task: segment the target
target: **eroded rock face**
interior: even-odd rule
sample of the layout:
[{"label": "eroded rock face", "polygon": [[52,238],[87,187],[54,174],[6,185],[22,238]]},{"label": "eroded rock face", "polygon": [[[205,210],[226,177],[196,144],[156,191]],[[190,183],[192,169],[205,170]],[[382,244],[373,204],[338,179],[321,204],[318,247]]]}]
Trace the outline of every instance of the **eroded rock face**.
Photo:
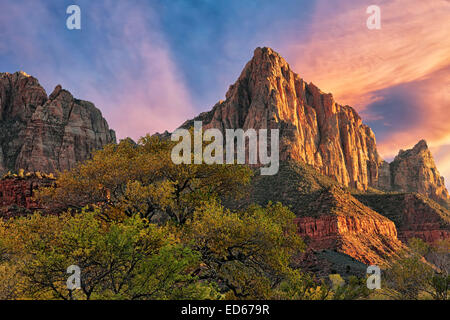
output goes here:
[{"label": "eroded rock face", "polygon": [[15,171],[22,169],[29,171],[55,172],[72,168],[76,162],[88,159],[92,151],[101,148],[105,145],[116,141],[115,132],[109,129],[108,125],[101,113],[92,103],[76,99],[67,91],[58,86],[49,97],[36,79],[22,72],[12,74],[0,72],[0,173],[10,170]]},{"label": "eroded rock face", "polygon": [[390,165],[390,173],[389,190],[404,192],[416,192],[425,195],[434,200],[440,202],[449,200],[450,197],[445,185],[444,179],[440,174],[436,166],[432,155],[425,140],[421,140],[411,149],[405,151],[401,150],[394,160]]},{"label": "eroded rock face", "polygon": [[232,209],[245,207],[250,204],[255,203],[264,206],[269,202],[279,202],[288,207],[295,215],[299,234],[312,249],[317,250],[327,249],[348,255],[366,264],[381,264],[388,261],[405,247],[398,238],[395,223],[362,203],[338,185],[338,183],[324,176],[306,164],[292,160],[280,163],[280,169],[277,175],[269,176],[253,175],[249,192],[243,199],[230,203],[224,202],[225,205]]},{"label": "eroded rock face", "polygon": [[[280,55],[269,48],[257,48],[252,59],[246,66],[236,83],[232,85],[226,95],[226,101],[222,101],[215,105],[212,111],[200,114],[194,121],[203,121],[204,128],[233,129],[280,129],[280,160],[291,159],[304,162],[311,165],[324,174],[333,177],[343,185],[361,189],[377,183],[378,175],[378,167],[381,160],[376,149],[375,136],[369,127],[363,124],[361,119],[351,107],[337,104],[331,94],[324,93],[313,84],[309,84],[292,71],[287,63]],[[193,120],[185,123],[183,127],[193,126]]]}]

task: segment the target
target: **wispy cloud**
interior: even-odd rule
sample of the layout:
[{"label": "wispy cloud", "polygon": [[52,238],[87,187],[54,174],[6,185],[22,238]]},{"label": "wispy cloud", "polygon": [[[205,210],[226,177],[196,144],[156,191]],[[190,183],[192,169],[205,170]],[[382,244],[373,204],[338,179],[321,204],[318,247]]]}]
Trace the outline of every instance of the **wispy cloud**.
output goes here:
[{"label": "wispy cloud", "polygon": [[[450,27],[450,2],[444,0],[424,1],[394,0],[384,1],[365,0],[361,1],[334,1],[320,0],[317,5],[315,16],[310,31],[309,42],[296,43],[294,38],[286,46],[286,51],[295,67],[305,79],[312,81],[325,90],[332,92],[340,102],[353,105],[360,109],[377,98],[373,92],[395,85],[424,78],[430,74],[450,64],[450,57],[449,53],[450,41],[448,34]],[[366,26],[367,17],[366,8],[373,3],[381,7],[382,30],[369,30]]]},{"label": "wispy cloud", "polygon": [[[82,31],[70,31],[65,28],[67,2],[50,3],[46,1],[38,0],[7,1],[1,5],[0,20],[0,52],[4,58],[3,63],[25,71],[37,77],[49,92],[59,83],[78,98],[92,101],[102,110],[111,127],[117,131],[119,138],[129,136],[135,139],[147,133],[174,129],[195,114],[183,75],[179,72],[159,23],[159,17],[151,5],[155,2],[129,1],[77,1],[82,10]],[[18,70],[1,70],[14,72]]]},{"label": "wispy cloud", "polygon": [[[437,162],[438,167],[446,172],[448,182],[450,173],[446,162],[449,158],[442,146],[450,144],[450,111],[450,37],[450,2],[445,0],[425,1],[396,0],[382,1],[369,0],[357,1],[332,1],[322,0],[317,3],[315,17],[309,31],[309,41],[298,43],[293,39],[286,43],[286,50],[293,66],[305,80],[313,82],[325,91],[332,92],[339,103],[353,105],[376,131],[379,149],[384,157],[391,158],[402,148],[412,147],[419,139],[426,139],[434,151],[441,149]],[[381,30],[369,30],[366,26],[367,17],[366,8],[373,3],[381,7]]]},{"label": "wispy cloud", "polygon": [[192,117],[195,112],[191,102],[191,98],[182,75],[178,70],[166,41],[158,26],[158,17],[150,6],[132,4],[123,2],[115,3],[108,6],[95,9],[106,12],[105,16],[93,10],[91,17],[97,27],[107,30],[106,42],[95,54],[95,70],[100,70],[104,81],[109,83],[104,87],[101,83],[96,87],[86,88],[92,98],[98,105],[108,109],[111,124],[119,133],[121,137],[129,136],[136,138],[147,133],[161,132],[165,130],[173,130],[184,122],[188,117]]}]

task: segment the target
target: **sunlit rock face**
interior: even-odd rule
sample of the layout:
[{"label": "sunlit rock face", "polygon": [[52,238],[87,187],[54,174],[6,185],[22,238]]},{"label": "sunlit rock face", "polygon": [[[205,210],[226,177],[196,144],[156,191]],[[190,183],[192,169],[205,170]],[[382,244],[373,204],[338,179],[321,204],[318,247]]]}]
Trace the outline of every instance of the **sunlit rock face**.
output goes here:
[{"label": "sunlit rock face", "polygon": [[16,171],[23,169],[30,171],[57,172],[72,168],[76,162],[88,159],[92,151],[102,148],[106,144],[116,141],[114,130],[110,130],[106,121],[99,110],[92,103],[76,99],[67,91],[58,86],[49,97],[36,79],[23,72],[11,73],[0,73],[0,173],[11,170]]},{"label": "sunlit rock face", "polygon": [[225,101],[218,102],[211,111],[202,113],[198,117],[183,124],[185,128],[193,126],[194,120],[203,122],[204,128],[233,129],[280,129],[280,159],[301,161],[311,165],[323,174],[331,177],[343,185],[360,190],[366,190],[370,187],[391,191],[409,191],[418,192],[434,199],[448,199],[448,192],[434,164],[433,159],[424,142],[419,143],[413,150],[401,153],[392,164],[386,162],[378,155],[375,136],[371,129],[363,123],[356,111],[352,107],[339,105],[331,94],[323,92],[312,83],[307,83],[297,74],[292,71],[288,63],[277,53],[269,48],[257,48],[252,59],[248,62],[237,81],[228,90]]},{"label": "sunlit rock face", "polygon": [[317,250],[332,249],[350,256],[366,264],[382,264],[389,260],[404,248],[397,236],[397,230],[394,222],[374,211],[360,202],[349,194],[338,188],[333,188],[323,191],[317,199],[311,205],[314,209],[315,217],[299,217],[295,219],[298,226],[299,235],[303,237],[308,244],[310,248]]},{"label": "sunlit rock face", "polygon": [[[377,184],[379,164],[381,160],[376,149],[375,136],[369,127],[364,125],[355,110],[348,106],[342,106],[335,102],[332,95],[324,93],[314,85],[306,83],[302,78],[291,70],[289,65],[280,55],[269,48],[257,48],[251,61],[247,63],[238,80],[228,90],[225,101],[220,101],[211,111],[200,114],[195,120],[203,122],[205,128],[232,129],[280,129],[280,160],[291,159],[301,161],[311,165],[324,174],[334,178],[343,185],[361,189]],[[184,128],[192,125],[192,120],[185,123]]]},{"label": "sunlit rock face", "polygon": [[391,176],[390,185],[391,190],[406,192],[416,192],[425,195],[434,200],[439,202],[450,199],[449,194],[445,185],[444,179],[440,174],[436,166],[432,155],[425,141],[421,140],[411,149],[405,151],[401,150],[394,160],[390,165],[390,172]]}]

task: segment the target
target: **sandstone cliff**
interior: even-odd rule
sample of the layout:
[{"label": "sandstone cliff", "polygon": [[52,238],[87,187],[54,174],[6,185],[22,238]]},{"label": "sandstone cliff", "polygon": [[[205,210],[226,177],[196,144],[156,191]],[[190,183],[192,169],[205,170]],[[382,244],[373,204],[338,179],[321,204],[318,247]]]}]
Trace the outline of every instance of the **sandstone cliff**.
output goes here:
[{"label": "sandstone cliff", "polygon": [[299,235],[303,237],[312,249],[333,249],[348,255],[366,264],[376,264],[381,265],[397,254],[404,247],[397,237],[397,231],[394,223],[361,203],[349,194],[337,188],[336,189],[326,190],[320,195],[313,205],[320,217],[300,217],[296,219]]},{"label": "sandstone cliff", "polygon": [[[361,189],[378,183],[378,166],[381,161],[376,149],[375,137],[371,129],[362,123],[361,119],[352,107],[340,105],[334,101],[333,96],[323,92],[311,83],[306,83],[300,76],[293,72],[288,64],[280,55],[269,48],[257,48],[251,61],[247,63],[238,80],[230,88],[226,95],[226,101],[222,101],[215,105],[212,111],[201,114],[193,120],[202,121],[205,128],[213,127],[223,130],[230,128],[280,129],[280,160],[291,159],[301,161],[311,165],[322,173],[334,178],[343,185]],[[192,120],[185,123],[183,127],[192,126]]]},{"label": "sandstone cliff", "polygon": [[440,175],[435,163],[432,155],[425,141],[421,140],[411,149],[405,151],[401,150],[392,163],[388,165],[384,164],[385,169],[381,173],[382,177],[379,182],[380,189],[402,192],[414,192],[422,194],[438,202],[446,204],[450,197],[445,185],[444,178]]},{"label": "sandstone cliff", "polygon": [[116,141],[114,130],[110,130],[106,121],[92,103],[76,99],[67,91],[58,86],[49,97],[36,79],[23,72],[11,73],[0,73],[0,173],[11,170],[16,172],[20,169],[31,171],[55,172],[72,168],[77,161],[86,160],[94,150],[98,149],[109,143]]}]

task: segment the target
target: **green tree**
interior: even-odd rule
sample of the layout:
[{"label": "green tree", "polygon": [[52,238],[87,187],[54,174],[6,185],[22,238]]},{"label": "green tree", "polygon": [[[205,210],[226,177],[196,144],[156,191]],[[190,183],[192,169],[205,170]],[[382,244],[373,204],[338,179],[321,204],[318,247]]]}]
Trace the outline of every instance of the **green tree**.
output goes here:
[{"label": "green tree", "polygon": [[436,299],[448,299],[449,282],[448,267],[448,260],[446,264],[447,268],[441,266],[440,268],[423,258],[432,255],[443,256],[446,260],[448,257],[448,245],[444,248],[433,248],[421,240],[413,238],[408,242],[409,250],[401,253],[399,258],[394,261],[384,273],[384,284],[383,293],[392,299],[405,300],[416,300],[427,296]]},{"label": "green tree", "polygon": [[305,248],[304,244],[296,233],[296,227],[293,221],[295,216],[286,208],[279,204],[270,204],[266,207],[253,206],[242,212],[234,212],[225,209],[216,202],[207,202],[196,210],[192,219],[187,222],[184,231],[185,242],[191,243],[194,250],[200,253],[203,264],[198,271],[200,278],[216,282],[228,298],[255,299],[271,298],[274,289],[285,279],[287,273],[292,270],[289,266],[292,256]]}]

